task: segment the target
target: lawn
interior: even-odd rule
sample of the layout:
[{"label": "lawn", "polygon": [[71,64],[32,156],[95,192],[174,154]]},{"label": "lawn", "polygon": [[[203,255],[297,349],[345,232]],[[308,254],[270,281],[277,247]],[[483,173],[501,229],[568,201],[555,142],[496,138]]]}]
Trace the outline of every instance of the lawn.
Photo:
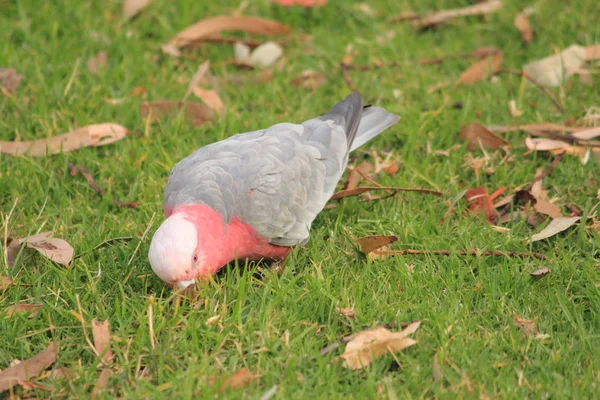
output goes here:
[{"label": "lawn", "polygon": [[[410,61],[468,53],[488,45],[503,50],[503,67],[520,69],[524,64],[556,53],[574,43],[586,46],[600,42],[597,1],[539,1],[530,20],[535,35],[530,45],[524,45],[512,19],[532,2],[508,0],[498,12],[484,17],[461,18],[448,25],[421,33],[409,23],[389,23],[388,17],[408,10],[417,12],[468,6],[469,0],[371,0],[372,16],[345,0],[332,0],[322,9],[286,8],[264,0],[246,1],[242,13],[276,20],[294,29],[284,57],[267,83],[248,82],[261,73],[223,64],[234,56],[230,43],[206,43],[178,58],[163,54],[160,47],[181,30],[202,18],[239,11],[240,1],[153,0],[133,21],[122,18],[120,1],[0,1],[0,67],[13,67],[24,77],[16,92],[0,91],[0,141],[44,139],[88,124],[116,122],[137,133],[110,145],[41,157],[0,155],[0,238],[20,237],[50,230],[73,246],[78,257],[67,268],[25,249],[12,269],[0,260],[0,274],[14,281],[0,291],[0,370],[7,369],[14,359],[27,360],[56,340],[60,347],[57,361],[38,378],[12,389],[14,397],[183,398],[259,398],[276,385],[274,398],[592,398],[600,392],[600,235],[587,218],[565,232],[532,244],[526,240],[546,224],[533,228],[522,220],[506,223],[507,232],[497,232],[479,215],[467,215],[464,197],[441,225],[437,224],[448,209],[451,198],[466,189],[482,186],[490,192],[507,185],[507,193],[533,181],[537,168],[547,169],[553,157],[544,152],[526,153],[523,131],[507,132],[511,157],[500,163],[504,153],[489,151],[491,170],[475,172],[466,159],[483,157],[482,150],[469,151],[457,134],[463,124],[504,125],[582,119],[590,106],[600,106],[599,86],[586,86],[575,75],[551,90],[565,108],[560,113],[549,96],[517,75],[504,74],[469,85],[452,85],[472,61],[459,58],[422,66]],[[239,132],[260,129],[282,121],[298,122],[320,115],[350,92],[338,66],[351,44],[355,64],[384,66],[350,73],[367,104],[382,105],[403,120],[363,148],[384,154],[392,149],[398,172],[374,176],[384,186],[431,188],[443,192],[442,197],[406,192],[371,202],[352,196],[323,211],[314,223],[309,245],[296,249],[280,270],[256,265],[228,266],[191,299],[178,297],[152,273],[147,257],[151,236],[162,221],[162,192],[171,167],[196,148]],[[414,346],[379,359],[363,370],[347,371],[337,359],[344,346],[321,357],[319,350],[347,335],[378,325],[422,320]],[[227,110],[213,122],[193,128],[181,114],[151,124],[139,114],[141,102],[182,99],[199,64],[209,59]],[[599,200],[600,164],[592,160],[583,165],[578,157],[566,154],[542,184],[567,217],[573,204],[586,215]],[[352,240],[363,236],[395,234],[399,239],[390,249],[452,250],[452,256],[413,255],[371,259],[357,252]],[[109,320],[114,361],[105,367],[91,345],[91,320]],[[243,368],[261,377],[237,390],[210,384],[211,377],[226,377]],[[548,259],[459,255],[454,251],[472,249],[543,253]],[[328,81],[314,90],[293,86],[291,80],[307,69],[325,73]],[[67,162],[87,167],[107,194],[101,199],[80,176],[70,175]],[[100,51],[108,52],[108,64],[96,74],[88,72],[87,59]],[[14,304],[42,304],[36,315],[5,312]],[[516,326],[514,316],[535,321],[539,333],[528,335]],[[552,271],[538,281],[529,274],[545,265]],[[374,158],[364,152],[356,152],[352,165]],[[514,118],[507,105],[513,99],[523,114]],[[116,207],[113,200],[138,202],[135,208]],[[338,308],[353,308],[355,317],[343,316]],[[119,237],[131,238],[97,247],[100,243]],[[67,378],[57,375],[61,366],[72,372]]]}]

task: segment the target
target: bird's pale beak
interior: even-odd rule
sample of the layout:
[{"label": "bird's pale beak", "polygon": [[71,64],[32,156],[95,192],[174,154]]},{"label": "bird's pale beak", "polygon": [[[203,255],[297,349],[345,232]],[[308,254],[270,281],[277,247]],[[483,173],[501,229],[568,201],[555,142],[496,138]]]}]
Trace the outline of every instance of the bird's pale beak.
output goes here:
[{"label": "bird's pale beak", "polygon": [[193,280],[181,281],[176,282],[176,285],[177,289],[181,290],[185,289],[190,286],[194,284],[195,284],[195,280],[191,279]]}]

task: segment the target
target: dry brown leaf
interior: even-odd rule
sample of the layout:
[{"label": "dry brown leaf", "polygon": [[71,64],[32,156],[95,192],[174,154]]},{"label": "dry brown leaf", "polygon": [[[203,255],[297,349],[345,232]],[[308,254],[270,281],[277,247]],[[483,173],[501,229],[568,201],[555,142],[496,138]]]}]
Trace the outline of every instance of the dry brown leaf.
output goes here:
[{"label": "dry brown leaf", "polygon": [[74,151],[86,147],[92,147],[110,144],[122,139],[127,135],[129,131],[121,125],[113,123],[104,123],[100,124],[89,125],[61,135],[51,137],[47,139],[40,139],[31,141],[13,142],[0,141],[0,153],[15,155],[42,156]]},{"label": "dry brown leaf", "polygon": [[0,393],[9,390],[15,386],[28,381],[33,378],[37,377],[45,370],[56,361],[59,347],[58,342],[50,342],[47,348],[30,359],[25,360],[18,364],[10,367],[1,372],[0,373]]},{"label": "dry brown leaf", "polygon": [[291,33],[290,28],[276,21],[257,17],[231,16],[218,16],[199,21],[199,22],[190,26],[173,37],[168,44],[164,45],[162,48],[165,53],[176,56],[180,55],[180,49],[192,43],[201,41],[211,36],[227,30],[242,31],[252,34],[273,35],[277,34],[281,35]]},{"label": "dry brown leaf", "polygon": [[496,135],[477,122],[473,122],[469,125],[462,125],[460,132],[460,138],[468,142],[467,148],[470,150],[476,150],[482,147],[486,149],[495,150],[510,146],[509,143],[500,137]]},{"label": "dry brown leaf", "polygon": [[90,72],[95,75],[98,75],[102,69],[106,66],[107,62],[108,53],[105,51],[99,51],[96,55],[89,58],[87,63],[87,67]]},{"label": "dry brown leaf", "polygon": [[50,231],[23,238],[18,238],[11,241],[7,248],[7,261],[9,266],[13,265],[20,248],[23,243],[25,243],[26,247],[34,249],[53,261],[68,267],[69,263],[72,261],[74,250],[67,242],[62,239],[50,237],[54,233]]},{"label": "dry brown leaf", "polygon": [[560,208],[556,205],[546,200],[542,199],[536,199],[536,204],[535,202],[534,208],[538,213],[542,214],[547,215],[553,219],[559,218],[563,217]]},{"label": "dry brown leaf", "polygon": [[530,242],[534,242],[548,238],[568,229],[581,219],[581,217],[560,217],[552,220],[543,230],[536,234],[532,235]]},{"label": "dry brown leaf", "polygon": [[528,15],[525,13],[520,13],[515,17],[514,22],[515,27],[518,29],[521,35],[522,39],[525,44],[530,44],[533,38],[533,33],[529,21]]},{"label": "dry brown leaf", "polygon": [[356,315],[354,308],[352,307],[345,308],[337,307],[336,309],[341,316],[353,319],[357,316]]},{"label": "dry brown leaf", "polygon": [[22,76],[17,73],[16,69],[12,68],[0,68],[0,86],[3,87],[10,93],[14,92],[18,87],[21,81]]},{"label": "dry brown leaf", "polygon": [[94,343],[95,349],[98,355],[102,358],[102,362],[106,365],[112,364],[113,359],[113,354],[110,345],[111,338],[110,333],[110,325],[108,320],[102,321],[92,320],[92,332]]},{"label": "dry brown leaf", "polygon": [[372,252],[398,240],[398,236],[388,235],[390,236],[380,235],[376,235],[374,236],[369,236],[357,239],[355,243],[360,250],[365,256]]},{"label": "dry brown leaf", "polygon": [[107,388],[108,386],[109,379],[113,372],[109,369],[103,369],[100,373],[100,374],[92,391],[90,395],[90,399],[94,400],[97,398],[99,393]]},{"label": "dry brown leaf", "polygon": [[537,279],[540,279],[551,272],[551,268],[550,270],[549,268],[544,266],[529,274],[533,277]]},{"label": "dry brown leaf", "polygon": [[600,60],[600,44],[594,44],[596,45],[592,45],[585,47],[586,53],[586,60],[589,61]]},{"label": "dry brown leaf", "polygon": [[586,49],[577,45],[571,45],[570,47],[555,55],[531,62],[523,66],[523,71],[528,75],[543,85],[552,87],[560,85],[563,80],[574,74],[574,72],[582,66],[586,58]]},{"label": "dry brown leaf", "polygon": [[455,9],[444,10],[426,14],[422,16],[411,16],[408,20],[416,20],[415,23],[420,29],[428,28],[447,22],[458,17],[462,17],[488,14],[493,13],[502,7],[502,0],[487,0],[467,7]]},{"label": "dry brown leaf", "polygon": [[292,79],[291,82],[295,87],[301,87],[315,91],[319,87],[324,84],[327,80],[327,76],[323,73],[310,70],[306,70],[299,75]]},{"label": "dry brown leaf", "polygon": [[361,369],[369,366],[373,360],[389,353],[394,353],[413,345],[417,342],[407,336],[413,334],[419,327],[421,322],[417,321],[410,324],[403,330],[399,332],[392,332],[382,326],[374,329],[361,331],[348,342],[344,352],[340,357],[344,359],[343,366],[349,369]]},{"label": "dry brown leaf", "polygon": [[517,328],[522,330],[525,335],[527,336],[531,336],[535,335],[539,333],[538,329],[534,320],[529,320],[520,318],[516,313],[514,316],[514,323]]},{"label": "dry brown leaf", "polygon": [[123,5],[122,12],[125,18],[130,19],[137,15],[139,13],[149,4],[150,0],[125,0]]},{"label": "dry brown leaf", "polygon": [[5,276],[1,275],[0,276],[0,291],[7,289],[12,283],[13,281],[9,278]]},{"label": "dry brown leaf", "polygon": [[211,90],[205,89],[198,87],[194,87],[192,90],[195,96],[202,100],[204,103],[218,113],[222,113],[225,109],[225,106],[221,99],[215,90]]},{"label": "dry brown leaf", "polygon": [[466,70],[462,73],[457,82],[457,84],[468,85],[478,82],[487,78],[496,73],[501,69],[501,65],[503,58],[502,52],[498,52],[487,57],[473,64]]},{"label": "dry brown leaf", "polygon": [[151,123],[155,123],[169,116],[176,114],[183,109],[186,116],[190,121],[193,127],[197,127],[202,125],[208,121],[212,121],[214,118],[214,112],[207,104],[188,102],[166,101],[154,101],[156,102],[144,103],[141,104],[141,114],[144,118],[148,117]]},{"label": "dry brown leaf", "polygon": [[10,317],[17,313],[27,314],[28,318],[31,318],[38,314],[41,309],[43,305],[41,304],[18,304],[9,306],[5,310],[5,316]]},{"label": "dry brown leaf", "polygon": [[224,379],[221,377],[210,377],[208,380],[210,385],[219,384],[219,389],[221,392],[225,391],[229,389],[233,390],[237,390],[243,388],[247,386],[252,382],[258,379],[260,376],[252,373],[245,368],[242,368],[236,372],[228,378]]},{"label": "dry brown leaf", "polygon": [[349,174],[346,182],[343,188],[344,190],[348,190],[355,189],[360,181],[364,179],[364,176],[368,175],[374,171],[374,166],[369,162],[365,160],[359,166],[352,169]]}]

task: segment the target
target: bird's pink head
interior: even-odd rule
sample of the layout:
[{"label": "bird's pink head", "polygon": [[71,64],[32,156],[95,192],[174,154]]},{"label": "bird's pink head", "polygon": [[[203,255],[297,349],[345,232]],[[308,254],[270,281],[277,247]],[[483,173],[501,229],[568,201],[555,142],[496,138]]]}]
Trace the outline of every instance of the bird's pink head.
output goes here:
[{"label": "bird's pink head", "polygon": [[153,270],[159,278],[173,287],[184,288],[194,283],[194,279],[200,275],[206,274],[206,255],[199,243],[199,232],[195,223],[186,217],[186,213],[173,213],[169,218],[167,218],[155,233],[152,240],[148,256]]}]

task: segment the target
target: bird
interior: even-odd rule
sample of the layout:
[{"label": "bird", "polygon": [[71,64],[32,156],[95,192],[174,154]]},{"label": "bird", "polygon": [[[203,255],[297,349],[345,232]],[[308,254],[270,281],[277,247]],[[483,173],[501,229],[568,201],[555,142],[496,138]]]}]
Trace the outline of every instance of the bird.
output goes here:
[{"label": "bird", "polygon": [[238,134],[200,148],[176,164],[170,173],[163,193],[163,207],[166,218],[154,234],[149,249],[148,258],[154,273],[174,290],[183,289],[195,283],[196,279],[209,277],[234,260],[264,261],[283,261],[295,246],[304,245],[308,242],[312,223],[331,197],[347,166],[349,154],[399,121],[400,117],[377,106],[364,106],[360,94],[353,92],[323,115],[298,124],[283,122],[264,129]]}]

